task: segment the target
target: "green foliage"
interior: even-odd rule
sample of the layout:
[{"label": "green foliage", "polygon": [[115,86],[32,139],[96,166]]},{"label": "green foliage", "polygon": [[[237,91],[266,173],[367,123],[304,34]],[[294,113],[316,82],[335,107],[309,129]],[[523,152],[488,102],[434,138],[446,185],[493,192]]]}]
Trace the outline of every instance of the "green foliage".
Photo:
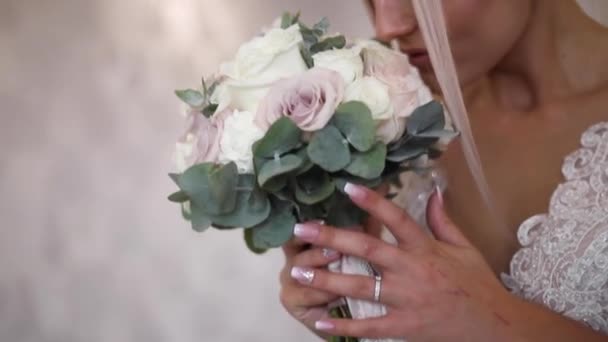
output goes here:
[{"label": "green foliage", "polygon": [[378,142],[369,151],[363,152],[356,152],[352,154],[352,159],[349,165],[345,169],[345,171],[352,175],[360,177],[369,180],[379,178],[384,170],[387,153],[387,149],[385,144]]},{"label": "green foliage", "polygon": [[192,166],[181,175],[177,176],[177,183],[180,188],[188,197],[194,206],[198,207],[206,213],[216,215],[226,214],[234,210],[236,202],[236,189],[238,178],[238,171],[235,163],[230,163],[222,166],[218,166],[211,163],[205,163]]},{"label": "green foliage", "polygon": [[337,128],[331,125],[329,125],[315,133],[307,148],[308,155],[311,161],[325,170],[329,172],[335,172],[340,170],[347,166],[350,162],[351,158],[349,147],[345,139]]},{"label": "green foliage", "polygon": [[273,158],[277,155],[280,156],[289,151],[297,147],[300,143],[301,131],[292,120],[286,117],[282,117],[271,125],[271,126],[262,139],[257,142],[253,149],[253,153],[256,158]]},{"label": "green foliage", "polygon": [[310,50],[311,54],[315,54],[319,52],[335,49],[340,49],[344,48],[346,44],[346,38],[342,35],[332,37],[328,37],[318,42],[311,45]]},{"label": "green foliage", "polygon": [[406,126],[408,134],[414,136],[425,131],[437,129],[444,129],[445,121],[443,114],[443,107],[436,101],[432,101],[417,108],[408,119]]},{"label": "green foliage", "polygon": [[357,101],[351,101],[339,105],[334,116],[332,118],[332,123],[346,138],[351,145],[356,149],[360,151],[367,151],[372,147],[375,137],[375,124],[370,110],[365,103]]},{"label": "green foliage", "polygon": [[318,168],[314,168],[298,177],[296,181],[295,194],[296,200],[300,203],[311,206],[319,203],[330,197],[335,192],[335,186],[329,175],[329,174]]},{"label": "green foliage", "polygon": [[205,96],[199,91],[192,89],[184,89],[182,90],[175,90],[175,94],[184,102],[192,107],[197,108],[202,107],[205,103]]},{"label": "green foliage", "polygon": [[254,245],[253,236],[253,229],[244,229],[243,232],[245,242],[248,249],[254,253],[259,255],[264,253],[268,251],[266,250],[268,249],[258,248]]},{"label": "green foliage", "polygon": [[293,229],[296,223],[296,219],[293,213],[293,208],[291,205],[284,203],[280,203],[275,206],[267,220],[256,226],[250,229],[252,246],[257,249],[266,249],[279,247],[289,240],[293,234]]},{"label": "green foliage", "polygon": [[257,225],[267,219],[270,214],[271,209],[271,205],[266,193],[257,187],[254,175],[244,174],[239,176],[237,200],[234,210],[228,214],[220,215],[208,215],[214,226],[221,226],[221,229],[242,228],[249,228]]},{"label": "green foliage", "polygon": [[268,181],[295,171],[299,169],[303,162],[301,158],[294,154],[287,154],[282,157],[266,161],[261,168],[258,175],[258,182],[260,186],[265,187]]},{"label": "green foliage", "polygon": [[211,220],[204,212],[201,208],[195,205],[191,204],[190,207],[190,218],[192,229],[198,232],[203,232],[208,229],[211,225]]},{"label": "green foliage", "polygon": [[294,14],[288,13],[290,12],[286,12],[282,15],[281,20],[281,27],[282,29],[286,29],[295,24],[299,22],[300,12],[298,12]]},{"label": "green foliage", "polygon": [[189,199],[188,195],[184,192],[180,190],[180,191],[175,192],[172,194],[168,196],[168,200],[172,202],[179,203],[183,203],[188,201]]}]

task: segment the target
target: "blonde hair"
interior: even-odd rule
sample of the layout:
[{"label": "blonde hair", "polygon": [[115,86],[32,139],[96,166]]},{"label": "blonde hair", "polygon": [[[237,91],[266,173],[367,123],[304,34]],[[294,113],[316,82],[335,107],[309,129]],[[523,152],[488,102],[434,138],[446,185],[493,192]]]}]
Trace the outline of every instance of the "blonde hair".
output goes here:
[{"label": "blonde hair", "polygon": [[442,93],[444,102],[458,130],[460,131],[464,155],[477,187],[487,208],[500,226],[504,224],[495,208],[493,198],[486,179],[472,133],[455,66],[448,39],[442,5],[442,0],[413,0],[414,8],[420,30],[424,38],[438,84]]}]

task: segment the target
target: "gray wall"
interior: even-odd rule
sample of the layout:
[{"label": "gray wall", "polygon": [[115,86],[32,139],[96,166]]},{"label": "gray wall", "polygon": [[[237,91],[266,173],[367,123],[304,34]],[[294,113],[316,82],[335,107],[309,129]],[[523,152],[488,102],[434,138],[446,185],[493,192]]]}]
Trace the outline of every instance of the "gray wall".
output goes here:
[{"label": "gray wall", "polygon": [[283,312],[278,300],[278,274],[283,258],[277,251],[261,257],[248,254],[238,233],[193,233],[179,215],[178,208],[165,199],[174,188],[166,174],[170,170],[173,145],[182,128],[181,107],[172,89],[197,85],[201,75],[212,72],[219,62],[230,57],[238,46],[284,10],[301,8],[309,20],[325,14],[333,18],[336,30],[367,36],[370,29],[360,2],[335,1],[139,0],[84,1],[80,0],[0,0],[0,341],[114,342],[139,341],[312,341],[311,336]]},{"label": "gray wall", "polygon": [[283,259],[278,251],[259,257],[248,254],[238,232],[194,234],[180,218],[177,208],[164,199],[174,188],[166,175],[169,170],[173,144],[182,127],[179,104],[171,90],[196,84],[201,75],[212,72],[219,62],[231,56],[239,44],[285,9],[301,9],[309,21],[328,14],[337,30],[359,36],[367,36],[371,30],[359,1],[233,0],[54,0],[0,0],[0,341],[86,342],[167,341],[310,341],[314,339],[283,312],[278,301],[278,273]]}]

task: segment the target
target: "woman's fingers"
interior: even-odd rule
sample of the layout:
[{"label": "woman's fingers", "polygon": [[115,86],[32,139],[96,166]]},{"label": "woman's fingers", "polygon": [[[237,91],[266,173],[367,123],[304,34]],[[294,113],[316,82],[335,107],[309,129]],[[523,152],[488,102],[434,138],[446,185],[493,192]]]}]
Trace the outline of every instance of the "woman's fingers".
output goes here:
[{"label": "woman's fingers", "polygon": [[452,221],[445,211],[442,194],[440,189],[436,189],[435,193],[430,197],[427,207],[427,222],[436,239],[447,243],[459,246],[471,246],[471,244],[468,240],[455,224]]},{"label": "woman's fingers", "polygon": [[339,259],[340,259],[341,255],[340,253],[332,249],[328,248],[321,248],[318,247],[303,251],[293,257],[292,264],[293,266],[310,267],[317,267],[326,266],[330,263]]},{"label": "woman's fingers", "polygon": [[309,288],[293,284],[295,285],[283,287],[280,294],[280,300],[283,305],[288,311],[292,311],[296,308],[303,308],[308,309],[319,306],[325,306],[339,298],[339,295],[332,293],[326,292],[312,288]]},{"label": "woman's fingers", "polygon": [[409,246],[422,245],[430,241],[429,237],[404,210],[372,190],[359,185],[347,183],[344,190],[355,204],[369,213],[383,223],[390,230],[401,245]]},{"label": "woman's fingers", "polygon": [[385,269],[393,269],[403,267],[403,265],[398,265],[395,261],[403,259],[400,250],[396,247],[381,240],[363,233],[344,229],[337,229],[333,227],[311,223],[297,224],[293,233],[300,239],[309,242],[315,245],[335,250],[345,255],[357,256]]},{"label": "woman's fingers", "polygon": [[[392,336],[391,332],[395,330],[395,325],[388,316],[383,316],[383,317],[363,319],[362,320],[342,319],[326,319],[320,320],[315,323],[315,329],[318,331],[329,334],[333,336],[345,336],[363,338],[379,338],[384,339],[389,338],[403,338],[403,336]],[[404,324],[398,324],[401,326]]]},{"label": "woman's fingers", "polygon": [[[304,267],[293,267],[291,270],[291,277],[304,285],[321,291],[335,294],[341,296],[361,299],[369,301],[374,300],[376,279],[372,277],[360,275],[353,275],[329,272],[324,270]],[[382,279],[380,283],[381,289],[379,301],[390,305],[395,304],[398,300],[399,289],[395,289],[387,279]]]}]

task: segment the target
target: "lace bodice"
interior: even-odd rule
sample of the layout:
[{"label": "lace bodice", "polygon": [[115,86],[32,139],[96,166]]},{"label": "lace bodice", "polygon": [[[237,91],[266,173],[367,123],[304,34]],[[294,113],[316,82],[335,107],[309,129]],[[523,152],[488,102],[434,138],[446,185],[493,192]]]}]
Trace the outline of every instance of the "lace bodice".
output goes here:
[{"label": "lace bodice", "polygon": [[593,125],[584,133],[581,140],[582,148],[566,157],[562,170],[565,180],[556,190],[551,199],[548,213],[531,217],[519,227],[518,238],[522,247],[514,256],[511,262],[511,274],[502,276],[504,284],[518,295],[524,298],[544,305],[554,311],[587,324],[593,328],[608,334],[608,122]]}]

